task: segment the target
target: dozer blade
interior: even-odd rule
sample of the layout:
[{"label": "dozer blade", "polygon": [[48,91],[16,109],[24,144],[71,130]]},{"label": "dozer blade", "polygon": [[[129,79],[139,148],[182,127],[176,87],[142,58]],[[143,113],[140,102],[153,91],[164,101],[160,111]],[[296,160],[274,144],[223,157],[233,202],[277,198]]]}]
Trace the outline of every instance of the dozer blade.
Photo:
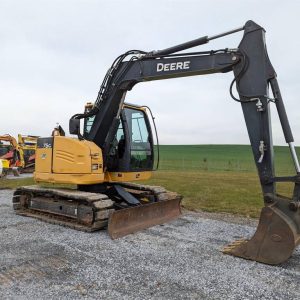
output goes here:
[{"label": "dozer blade", "polygon": [[300,236],[297,232],[297,225],[292,218],[273,205],[262,208],[259,224],[254,236],[249,240],[238,240],[230,244],[223,249],[223,253],[259,262],[274,265],[279,264],[287,260],[292,254],[295,248],[300,243]]},{"label": "dozer blade", "polygon": [[181,197],[177,197],[173,199],[157,202],[123,209],[116,211],[112,213],[109,219],[108,226],[108,233],[112,239],[116,239],[127,235],[150,227],[168,222],[177,218],[181,213],[180,205]]}]

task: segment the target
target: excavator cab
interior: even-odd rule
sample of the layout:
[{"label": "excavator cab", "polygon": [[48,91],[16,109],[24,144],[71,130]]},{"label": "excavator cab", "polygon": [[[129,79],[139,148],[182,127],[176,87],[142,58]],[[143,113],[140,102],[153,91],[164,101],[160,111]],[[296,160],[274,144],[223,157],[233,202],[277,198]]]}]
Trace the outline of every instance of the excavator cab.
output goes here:
[{"label": "excavator cab", "polygon": [[[110,131],[116,131],[113,138],[109,148],[106,162],[107,172],[137,172],[152,171],[154,164],[154,144],[150,121],[145,107],[131,104],[124,104],[117,126],[112,127]],[[84,119],[84,136],[88,135],[94,121],[95,115]],[[87,114],[93,107],[92,103],[87,103],[85,107],[85,114]]]},{"label": "excavator cab", "polygon": [[6,141],[4,141],[4,142],[0,140],[0,157],[2,157],[6,155],[10,152],[11,148],[10,143],[9,143]]}]

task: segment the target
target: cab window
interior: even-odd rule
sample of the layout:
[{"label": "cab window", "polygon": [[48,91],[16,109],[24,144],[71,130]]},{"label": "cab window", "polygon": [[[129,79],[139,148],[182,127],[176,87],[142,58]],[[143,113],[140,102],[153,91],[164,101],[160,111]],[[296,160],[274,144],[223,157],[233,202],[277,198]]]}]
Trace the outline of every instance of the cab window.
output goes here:
[{"label": "cab window", "polygon": [[150,169],[152,168],[153,155],[152,151],[151,142],[151,137],[146,121],[146,117],[144,111],[128,108],[126,108],[125,111],[126,119],[128,126],[128,130],[131,134],[130,139],[130,166],[131,170]]}]

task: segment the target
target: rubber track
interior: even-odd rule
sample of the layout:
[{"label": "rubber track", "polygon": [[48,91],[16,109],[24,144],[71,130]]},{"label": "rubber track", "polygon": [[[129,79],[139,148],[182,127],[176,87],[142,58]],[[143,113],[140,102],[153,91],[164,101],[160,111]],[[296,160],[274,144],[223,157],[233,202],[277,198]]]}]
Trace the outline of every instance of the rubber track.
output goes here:
[{"label": "rubber track", "polygon": [[[85,192],[73,189],[47,188],[33,185],[33,186],[18,187],[14,193],[13,200],[13,206],[16,214],[29,217],[35,218],[48,223],[59,225],[86,232],[92,232],[107,227],[109,217],[113,210],[114,201],[108,198],[109,197],[105,194]],[[20,197],[25,194],[32,199],[38,196],[53,199],[60,198],[70,200],[75,204],[85,205],[92,208],[95,216],[92,224],[88,225],[80,223],[76,220],[69,217],[36,210],[23,207],[20,202]],[[142,185],[133,183],[121,183],[120,185],[124,187],[128,191],[137,197],[150,196],[155,197],[156,201],[163,201],[171,199],[179,195],[168,191],[164,188],[159,186]],[[100,213],[100,218],[95,217]]]},{"label": "rubber track", "polygon": [[[16,214],[35,218],[52,224],[60,225],[82,231],[89,232],[98,230],[107,226],[109,215],[114,211],[113,206],[114,202],[108,198],[108,196],[104,194],[92,193],[69,189],[59,189],[45,188],[37,186],[29,186],[27,187],[20,187],[14,192],[13,201],[13,206]],[[33,199],[38,196],[47,199],[57,199],[57,197],[67,200],[71,200],[72,204],[84,205],[91,208],[93,211],[94,216],[92,224],[83,224],[75,219],[67,216],[63,216],[33,209],[22,207],[20,200],[21,196],[26,194]]]}]

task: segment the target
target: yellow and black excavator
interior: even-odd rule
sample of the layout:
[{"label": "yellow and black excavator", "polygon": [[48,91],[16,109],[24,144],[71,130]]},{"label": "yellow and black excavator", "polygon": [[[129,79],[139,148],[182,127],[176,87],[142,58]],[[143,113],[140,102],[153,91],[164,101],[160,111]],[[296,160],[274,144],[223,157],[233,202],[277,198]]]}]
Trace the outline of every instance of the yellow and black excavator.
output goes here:
[{"label": "yellow and black excavator", "polygon": [[19,172],[26,173],[31,173],[34,171],[35,159],[35,154],[37,142],[37,136],[24,135],[18,134],[18,141],[12,136],[8,134],[0,135],[0,158],[2,162],[2,171],[0,174],[5,175],[12,171],[15,176],[19,176]]},{"label": "yellow and black excavator", "polygon": [[35,164],[35,151],[36,153],[37,142],[38,136],[18,134],[18,144],[19,148],[22,150],[22,172],[26,173],[30,173],[34,172]]},{"label": "yellow and black excavator", "polygon": [[[212,36],[206,36],[167,49],[148,52],[133,50],[120,55],[109,69],[103,81],[95,103],[87,105],[84,112],[71,117],[69,127],[71,134],[76,134],[77,138],[66,137],[61,127],[56,128],[51,137],[39,138],[37,144],[35,178],[37,183],[72,184],[77,185],[77,189],[68,189],[33,186],[19,188],[14,192],[13,202],[16,213],[83,230],[92,231],[107,226],[111,237],[116,238],[156,224],[161,224],[179,216],[181,198],[178,194],[167,191],[163,188],[137,184],[128,182],[150,179],[154,163],[154,139],[151,129],[149,111],[147,107],[124,103],[126,92],[132,89],[137,83],[148,81],[233,71],[234,77],[230,87],[230,95],[242,108],[262,189],[264,204],[256,234],[249,240],[239,240],[226,247],[224,253],[269,264],[278,264],[288,259],[300,241],[300,168],[295,150],[293,137],[285,110],[274,69],[270,62],[265,45],[265,30],[253,21],[248,21],[244,26],[227,32]],[[292,176],[281,177],[275,176],[270,117],[270,107],[276,105],[286,141],[290,148],[296,171]],[[201,52],[180,52],[185,50],[238,31],[244,31],[243,37],[238,47],[234,49],[227,48]],[[291,199],[276,194],[276,182],[293,182],[295,187]],[[239,97],[233,94],[233,88],[235,83]],[[80,123],[83,118],[83,131]],[[268,90],[272,89],[272,98]]]},{"label": "yellow and black excavator", "polygon": [[23,154],[22,150],[19,146],[16,139],[12,136],[8,134],[4,134],[6,135],[0,135],[0,158],[2,163],[2,167],[1,176],[4,176],[11,172],[16,176],[20,175],[19,174],[19,169],[23,166],[24,166]]}]

